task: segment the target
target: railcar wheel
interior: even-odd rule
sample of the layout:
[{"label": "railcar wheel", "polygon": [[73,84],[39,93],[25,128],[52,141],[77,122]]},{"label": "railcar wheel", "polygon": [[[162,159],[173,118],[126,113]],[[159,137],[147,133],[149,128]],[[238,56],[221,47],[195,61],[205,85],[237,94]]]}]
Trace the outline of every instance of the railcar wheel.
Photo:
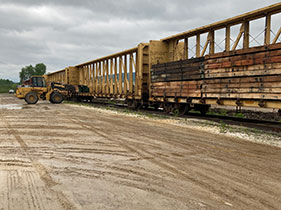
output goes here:
[{"label": "railcar wheel", "polygon": [[201,115],[206,115],[206,114],[209,110],[209,106],[203,106],[200,110]]},{"label": "railcar wheel", "polygon": [[159,108],[159,104],[154,104],[153,107],[156,112]]},{"label": "railcar wheel", "polygon": [[169,114],[173,111],[173,105],[169,103],[164,103],[164,111]]},{"label": "railcar wheel", "polygon": [[131,109],[136,110],[140,109],[141,105],[137,100],[130,100],[126,103],[128,104],[128,108]]},{"label": "railcar wheel", "polygon": [[143,107],[143,109],[148,109],[148,104],[144,104]]},{"label": "railcar wheel", "polygon": [[30,92],[26,94],[25,99],[26,103],[31,104],[36,104],[37,103],[39,99],[36,93],[37,92]]},{"label": "railcar wheel", "polygon": [[50,102],[56,104],[62,103],[63,99],[63,98],[62,94],[56,91],[55,91],[51,94],[50,98]]},{"label": "railcar wheel", "polygon": [[200,110],[201,115],[206,115],[207,111],[205,110]]},{"label": "railcar wheel", "polygon": [[194,106],[194,110],[197,111],[198,111],[202,114],[200,115],[207,115],[205,114],[209,111],[210,105],[206,104],[195,104]]},{"label": "railcar wheel", "polygon": [[175,104],[173,110],[173,114],[177,116],[183,116],[188,110],[188,106],[185,104]]},{"label": "railcar wheel", "polygon": [[132,108],[132,100],[128,100],[127,102],[128,108]]}]

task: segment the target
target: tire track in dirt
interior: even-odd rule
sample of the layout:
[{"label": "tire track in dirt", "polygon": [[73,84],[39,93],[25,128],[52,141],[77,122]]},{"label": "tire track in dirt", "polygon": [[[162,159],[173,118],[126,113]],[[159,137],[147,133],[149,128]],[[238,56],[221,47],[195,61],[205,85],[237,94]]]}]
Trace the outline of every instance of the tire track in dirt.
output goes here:
[{"label": "tire track in dirt", "polygon": [[[176,200],[180,200],[178,201],[185,202],[186,204],[187,200],[186,197],[184,198],[175,197],[174,195],[167,192],[158,191],[157,193],[159,193],[161,195],[165,196],[169,198],[174,198]],[[69,117],[69,116],[64,114],[60,112],[60,115],[61,113],[62,117],[65,117],[75,124],[81,124],[79,120],[78,121],[74,120],[73,121],[73,117]],[[149,190],[146,188],[142,187],[139,185],[134,184],[130,183],[132,184],[128,184],[127,186],[132,187],[132,185],[134,186],[134,188],[145,190]],[[102,137],[106,139],[107,139],[107,137],[106,135],[102,135],[99,133],[94,133],[97,134]],[[189,203],[193,203],[194,206],[194,202],[198,204],[197,200],[196,202],[191,199],[190,198]],[[122,175],[122,178],[127,179],[129,178],[127,177]],[[83,129],[89,130],[88,126]],[[141,159],[148,159],[148,157],[144,157]],[[150,191],[157,191],[157,190],[150,189]],[[117,184],[119,184],[122,182],[118,181]],[[122,148],[124,148],[128,150],[128,148],[124,147]],[[116,141],[112,141],[114,142],[115,145],[116,143]],[[83,126],[81,127],[84,127],[84,124],[82,124]],[[91,129],[90,130],[93,132]],[[118,143],[119,145],[119,142]]]},{"label": "tire track in dirt", "polygon": [[[77,209],[67,198],[62,192],[54,191],[56,190],[50,189],[54,186],[58,184],[57,183],[53,181],[46,168],[41,164],[33,157],[30,154],[32,151],[24,141],[18,134],[16,130],[14,130],[7,120],[5,118],[2,113],[0,113],[4,122],[7,126],[8,131],[9,130],[10,134],[14,136],[14,137],[20,145],[23,150],[26,157],[26,158],[30,159],[31,162],[36,171],[39,175],[41,179],[45,184],[48,188],[49,191],[56,195],[57,199],[57,200],[65,210],[75,210]],[[44,204],[40,204],[40,202],[37,197],[33,197],[36,193],[36,189],[34,189],[35,186],[31,184],[30,177],[29,178],[29,192],[31,196],[33,206],[39,207],[40,210],[43,208]],[[9,205],[7,210],[12,210]],[[7,198],[9,199],[10,194]],[[10,202],[9,200],[8,203]]]},{"label": "tire track in dirt", "polygon": [[[78,119],[77,119],[73,116],[69,117],[68,115],[63,115],[66,117],[71,121],[74,123],[79,124],[82,128],[87,129],[97,134],[106,139],[108,139],[114,142],[118,142],[120,146],[126,149],[130,152],[136,154],[144,159],[146,159],[150,162],[169,172],[173,175],[178,176],[196,184],[199,187],[205,192],[206,187],[202,184],[199,185],[197,181],[192,177],[188,176],[180,170],[179,170],[173,166],[160,161],[158,161],[149,155],[147,155],[142,151],[131,146],[128,146],[128,144],[127,140],[120,139],[120,138],[113,135],[112,136],[110,132],[106,133],[105,134],[102,130],[95,127],[93,125],[89,126],[89,125],[82,122]],[[189,202],[191,203],[198,202],[190,197]],[[212,193],[219,195],[217,190],[213,189]],[[223,201],[221,200],[219,201],[223,204],[227,203],[227,201]],[[136,185],[127,183],[128,186],[134,186],[136,187]],[[166,194],[168,193],[162,192],[157,192],[160,194]],[[186,197],[185,199],[181,200],[182,201],[187,202],[187,201]],[[174,196],[172,196],[176,199],[179,199]],[[211,208],[211,205],[207,207]],[[140,188],[139,185],[137,188]],[[207,188],[210,189],[211,187]]]},{"label": "tire track in dirt", "polygon": [[65,174],[73,176],[76,176],[88,178],[100,178],[109,180],[111,179],[106,177],[111,177],[124,180],[129,180],[144,186],[152,185],[154,186],[161,187],[159,183],[161,182],[159,181],[164,181],[168,182],[169,181],[161,178],[161,177],[154,175],[148,173],[122,169],[123,168],[111,167],[105,166],[104,168],[100,167],[95,167],[98,169],[85,169],[74,167],[68,167],[67,169],[63,168],[63,169],[58,167],[54,168],[54,173],[61,174],[59,175]]},{"label": "tire track in dirt", "polygon": [[[28,139],[28,147],[26,151],[35,161],[40,159],[40,163],[48,163],[52,169],[52,177],[57,177],[67,183],[72,179],[86,183],[92,181],[98,184],[102,183],[119,187],[126,186],[133,189],[125,190],[133,195],[136,189],[152,192],[147,195],[162,195],[176,204],[184,203],[192,209],[278,209],[278,205],[281,201],[279,197],[274,198],[269,195],[272,191],[272,196],[279,195],[278,191],[279,181],[278,172],[281,168],[277,164],[280,159],[274,150],[263,150],[258,146],[241,142],[217,141],[213,136],[201,135],[203,139],[195,139],[199,136],[195,133],[188,134],[172,125],[159,125],[148,120],[131,119],[125,116],[117,117],[110,115],[98,114],[92,111],[87,112],[82,109],[69,109],[62,105],[51,110],[58,120],[53,123],[50,113],[45,113],[42,120],[34,120],[33,124],[27,126],[25,131],[24,121],[16,122],[17,117],[22,118],[27,115],[36,119],[38,112],[30,109],[27,113],[19,112],[6,119],[17,133],[23,140]],[[48,176],[34,171],[31,175],[34,185],[45,183],[36,179],[48,179]],[[21,169],[14,167],[12,159],[0,162],[1,167]],[[75,192],[75,201],[88,203],[85,196]],[[44,133],[53,132],[56,125],[61,129],[66,126],[66,132],[56,132],[49,137]],[[94,186],[89,183],[90,190],[83,189],[79,192],[95,193]],[[44,124],[42,133],[35,131],[41,127],[35,124]],[[273,157],[272,164],[278,166],[275,168],[266,165]],[[122,196],[117,195],[113,200],[119,203]],[[39,186],[38,197],[45,192]],[[72,137],[70,133],[73,126],[80,132],[74,131]],[[10,152],[2,148],[2,156]],[[57,199],[62,199],[55,192],[52,192]],[[40,141],[44,141],[43,145],[47,147],[40,147]],[[16,150],[6,148],[15,154]],[[178,134],[173,135],[173,128],[176,133],[179,129]],[[214,192],[210,189],[209,184],[214,188]],[[62,138],[65,133],[69,138]],[[119,191],[109,188],[114,193]],[[35,206],[40,206],[35,199]],[[46,202],[43,195],[42,204]],[[61,189],[66,186],[56,186]],[[69,188],[74,193],[75,188]],[[191,190],[199,192],[192,194]],[[47,130],[50,124],[52,129]],[[106,144],[99,145],[102,141]],[[271,168],[273,173],[268,173]],[[246,175],[251,172],[251,177]],[[190,175],[194,180],[189,180]],[[108,142],[112,142],[112,148]],[[31,200],[29,205],[33,206]],[[81,121],[80,125],[76,120]]]},{"label": "tire track in dirt", "polygon": [[[189,142],[183,142],[177,139],[182,139],[182,136],[187,135],[183,128],[183,130],[177,129],[177,132],[173,132],[174,125],[169,125],[166,123],[156,122],[162,125],[154,125],[154,132],[147,135],[146,129],[149,130],[151,129],[147,128],[149,126],[147,122],[142,122],[138,122],[140,127],[142,127],[143,132],[138,135],[151,138],[152,137],[157,140],[157,138],[160,135],[158,131],[159,130],[163,137],[172,135],[174,140],[168,139],[170,144],[177,144],[182,146],[186,148],[194,147],[198,148],[198,143],[206,152],[210,149],[214,149],[218,151],[227,152],[230,154],[234,153],[234,152],[240,156],[252,157],[256,157],[258,154],[253,155],[246,152],[239,151],[237,148],[237,144],[241,149],[246,145],[253,145],[257,146],[257,144],[251,142],[243,141],[236,141],[234,145],[233,143],[226,139],[224,143],[220,142],[216,142],[211,138],[206,135],[204,139],[200,139],[200,142],[198,142],[198,134],[188,133]],[[113,118],[111,119],[103,118],[103,123],[105,120],[109,124],[124,124],[123,119]],[[129,135],[134,128],[134,123],[126,122],[126,126],[122,127],[122,132],[126,132],[126,130]],[[262,154],[263,159],[278,162],[278,160],[275,160],[270,156],[268,150],[266,154],[259,152],[261,156]],[[264,147],[271,148],[274,150],[276,150],[275,148],[265,145],[261,145]],[[165,125],[165,130],[160,126]],[[88,119],[88,116],[84,116],[84,118]],[[214,133],[209,135],[214,136]],[[274,152],[271,153],[274,154]]]},{"label": "tire track in dirt", "polygon": [[[119,178],[124,179],[130,179],[131,181],[135,181],[141,183],[145,183],[146,181],[150,181],[151,183],[151,180],[143,180],[148,177],[151,178],[152,176],[155,180],[161,178],[162,177],[156,177],[151,174],[143,173],[145,172],[139,173],[138,171],[132,170],[121,169],[116,167],[112,167],[109,165],[103,165],[104,168],[122,172],[124,173],[118,173],[110,171],[96,170],[87,170],[80,168],[75,168],[71,167],[70,169],[68,166],[67,170],[57,168],[55,171],[56,174],[60,174],[60,175],[64,174],[71,175],[75,175],[79,177],[92,178],[97,178],[97,175],[108,175]],[[135,174],[136,176],[141,177],[141,179],[128,177],[129,172],[131,174]],[[94,149],[93,153],[100,154],[104,153],[102,149],[99,153],[96,149]],[[65,152],[73,152],[72,150],[68,150],[68,148],[63,148],[64,153]],[[117,150],[113,151],[111,151],[115,153],[118,152],[118,149],[115,143],[111,143],[117,148]],[[121,154],[123,156],[130,157],[132,157],[132,155],[128,154],[127,155]],[[144,187],[141,187],[138,185],[138,189],[144,189],[148,189]],[[167,194],[164,194],[168,197],[171,197],[171,194]],[[83,153],[83,149],[82,148],[79,152],[79,153]],[[61,118],[62,118],[66,117],[62,113]],[[157,183],[152,183],[156,185],[159,183],[155,182]],[[127,151],[121,151],[125,153]],[[148,158],[144,158],[142,159],[146,159]],[[74,149],[77,150],[77,148]],[[97,167],[96,164],[95,167]],[[161,194],[160,191],[159,194]],[[76,125],[76,120],[75,123]],[[84,129],[87,130],[89,129]],[[74,148],[69,148],[72,149]],[[87,153],[87,148],[86,151]]]},{"label": "tire track in dirt", "polygon": [[[225,195],[224,191],[214,188],[208,184],[209,181],[213,182],[217,182],[217,184],[221,184],[223,186],[224,183],[214,180],[211,176],[207,176],[201,173],[201,175],[197,170],[195,177],[199,175],[201,176],[201,180],[210,180],[205,182],[198,183],[198,180],[196,180],[191,176],[189,176],[185,173],[177,169],[183,166],[174,167],[176,163],[166,158],[164,158],[157,156],[156,158],[155,154],[148,152],[144,149],[140,147],[140,144],[134,145],[130,144],[127,139],[123,139],[119,135],[118,138],[114,132],[108,131],[108,133],[105,133],[100,129],[88,123],[84,123],[78,119],[69,119],[76,123],[80,124],[83,128],[91,130],[96,133],[97,133],[105,138],[110,139],[110,138],[114,141],[118,141],[122,147],[123,147],[134,153],[136,153],[142,157],[152,156],[153,158],[149,160],[165,169],[177,174],[198,185],[198,184],[204,188],[208,189],[219,196],[223,195],[226,199],[230,199],[229,196]],[[256,197],[250,195],[245,191],[242,190],[238,191],[239,187],[237,189],[233,188],[232,191],[239,195],[234,199],[244,205],[239,206],[242,208],[250,204],[256,208],[254,209],[276,209],[276,206],[274,206],[266,200],[265,201],[261,195],[258,199],[261,205],[255,205]],[[212,147],[213,150],[218,149],[216,145],[202,144],[199,143],[204,150],[207,150],[206,146]],[[192,144],[187,145],[177,141],[173,141],[173,143],[167,142],[171,145],[175,146],[175,143],[187,147],[192,146]],[[232,149],[226,148],[221,148],[221,151],[225,152],[230,153],[237,151]],[[255,156],[244,153],[247,157],[255,157]],[[223,203],[228,203],[230,202],[222,200]],[[253,201],[249,203],[247,198]],[[124,126],[125,130],[130,128]],[[228,181],[232,181],[230,176]],[[224,173],[219,176],[223,177]],[[217,146],[222,147],[222,144]],[[196,145],[198,147],[198,141]],[[155,161],[156,159],[161,161]],[[268,193],[267,191],[263,193]]]},{"label": "tire track in dirt", "polygon": [[82,122],[78,119],[74,119],[74,115],[70,118],[69,116],[62,113],[60,113],[66,117],[68,117],[68,119],[74,123],[78,124],[82,127],[86,129],[90,130],[96,134],[97,134],[103,137],[103,138],[112,140],[114,142],[118,141],[119,144],[124,148],[131,152],[139,155],[143,159],[147,159],[148,161],[153,163],[170,172],[171,174],[179,176],[186,179],[187,178],[188,178],[188,181],[194,181],[194,178],[191,177],[186,177],[186,174],[183,173],[172,166],[166,164],[162,162],[157,161],[149,155],[147,155],[143,154],[140,150],[136,150],[136,149],[132,147],[127,144],[129,142],[124,143],[120,138],[112,137],[115,135],[110,132],[106,133],[104,133],[101,129],[94,127],[96,126],[90,126],[87,124]]},{"label": "tire track in dirt", "polygon": [[[227,167],[223,165],[219,165],[219,166],[210,162],[206,163],[205,162],[193,161],[187,161],[189,167],[194,168],[195,171],[200,163],[200,167],[207,171],[211,174],[218,176],[223,180],[225,179],[230,182],[229,183],[233,182],[234,185],[240,184],[243,185],[251,185],[256,189],[254,190],[259,190],[260,192],[264,192],[264,196],[267,196],[274,197],[273,193],[276,194],[280,193],[279,189],[272,188],[268,186],[267,187],[263,186],[260,185],[261,179],[259,182],[259,178],[256,182],[254,182],[255,178],[251,178],[245,177],[246,173],[242,173],[236,170],[234,170],[230,167]],[[231,176],[231,174],[235,174],[237,176]]]},{"label": "tire track in dirt", "polygon": [[30,207],[31,205],[32,209],[45,210],[44,206],[44,202],[41,197],[40,195],[40,191],[36,185],[35,186],[34,179],[33,172],[27,171],[23,174],[25,175],[25,179],[27,182],[26,187],[27,187],[29,202],[30,202],[29,205]]},{"label": "tire track in dirt", "polygon": [[[245,174],[241,174],[241,175],[238,180],[238,178],[234,176],[230,176],[231,174],[240,173],[231,169],[233,168],[231,167],[223,167],[225,166],[221,164],[220,166],[212,164],[212,162],[208,162],[208,164],[205,164],[209,167],[205,167],[205,168],[202,166],[206,163],[205,162],[199,161],[197,161],[197,165],[194,164],[195,159],[191,160],[193,161],[184,160],[181,165],[181,167],[186,168],[183,166],[187,165],[183,163],[189,162],[188,163],[188,171],[192,165],[193,167],[193,169],[198,171],[198,165],[200,165],[200,168],[203,168],[205,169],[205,171],[213,171],[213,174],[216,174],[222,178],[228,178],[229,180],[229,182],[236,181],[236,183],[241,182],[239,183],[244,183],[250,185],[250,184],[255,186],[255,188],[260,190],[261,192],[263,191],[269,196],[271,195],[274,190],[275,189],[268,190],[270,189],[265,188],[265,186],[261,186],[252,182],[252,180],[248,180],[247,182],[247,177],[245,177]],[[134,138],[137,138],[140,142],[142,141],[141,137],[138,136]],[[172,161],[172,164],[178,164],[178,162],[174,161]],[[244,170],[245,172],[245,167],[242,167],[242,165],[240,170]],[[170,161],[174,159],[167,159],[168,162],[168,160]],[[138,148],[142,146],[138,144]],[[180,159],[177,159],[177,161],[180,161]],[[224,162],[225,160],[227,158],[224,158]],[[220,169],[218,170],[213,170],[215,169]],[[222,160],[221,163],[223,163]],[[227,174],[226,172],[227,170]]]},{"label": "tire track in dirt", "polygon": [[7,182],[6,180],[7,186],[7,198],[6,196],[7,200],[7,210],[11,210],[11,206],[13,202],[12,203],[11,192],[13,188],[11,181],[11,177],[10,172],[9,170],[6,177],[7,178]]},{"label": "tire track in dirt", "polygon": [[[197,164],[200,165],[200,169],[199,170],[198,166],[193,165],[192,169],[189,163],[187,170],[191,169],[195,172],[194,177],[202,177],[199,179],[204,180],[209,180],[209,182],[216,182],[219,186],[223,186],[227,183],[232,183],[232,188],[232,192],[236,192],[236,194],[240,194],[239,198],[247,198],[249,199],[244,199],[245,201],[243,202],[248,202],[248,200],[252,200],[252,205],[256,205],[255,204],[257,197],[253,195],[252,195],[248,193],[250,192],[245,189],[244,190],[238,187],[237,188],[237,189],[233,188],[236,184],[233,180],[233,179],[237,178],[234,176],[230,176],[226,173],[221,173],[221,171],[216,171],[208,176],[204,174],[202,174],[202,170],[201,163]],[[271,197],[272,191],[273,190],[269,191],[257,185],[255,187],[260,190],[260,194],[261,194],[258,199],[261,204],[268,209],[274,209],[278,206],[274,206],[270,203],[274,203],[266,200],[265,201],[264,197],[266,194],[267,198]],[[170,159],[153,154],[153,153],[145,151],[145,149],[139,144],[135,145],[138,149],[140,148],[147,153],[151,155],[154,155],[155,158],[159,159],[164,162],[169,163],[174,166],[178,164],[178,168],[180,168],[185,169],[184,164],[179,165],[178,162],[174,161]],[[212,178],[216,176],[219,176],[220,178],[219,180],[215,180]],[[239,177],[242,179],[236,180],[243,184],[243,177]],[[142,142],[141,138],[142,137],[138,136],[134,138],[136,138],[141,142]],[[220,180],[226,180],[227,176],[228,177],[227,182],[223,183],[225,182],[220,182]],[[205,171],[209,171],[210,173],[210,171],[207,167]],[[247,203],[243,203],[246,205],[247,207]],[[230,173],[228,174],[232,174],[234,173]],[[239,200],[237,197],[235,198]],[[239,189],[240,191],[236,190]],[[238,201],[241,202],[242,204],[242,201]],[[257,206],[256,209],[258,208]]]},{"label": "tire track in dirt", "polygon": [[[249,164],[245,161],[249,160],[241,157],[243,156],[257,158],[256,154],[252,155],[244,152],[242,153],[237,149],[229,149],[228,146],[217,144],[210,139],[208,143],[208,136],[205,136],[206,140],[202,139],[201,138],[199,142],[193,134],[189,134],[189,141],[184,143],[178,139],[182,139],[180,138],[186,134],[178,130],[177,133],[173,134],[173,138],[168,138],[165,136],[170,136],[168,132],[172,133],[172,131],[168,131],[162,130],[165,133],[161,133],[161,140],[157,140],[160,134],[156,132],[151,134],[151,139],[160,143],[164,142],[171,146],[178,146],[190,150],[191,148],[199,153],[207,154],[212,157],[220,160],[225,162],[225,158],[229,161],[235,166],[243,168],[247,168],[250,170],[256,169],[256,172],[262,173],[267,176],[272,176],[273,178],[277,178],[281,176],[275,174],[279,174],[281,167],[274,169],[276,173],[268,173],[264,171],[264,163],[262,167],[258,167],[258,165]],[[271,157],[267,154],[266,156],[262,156],[262,161],[268,160],[272,163],[273,162],[280,163],[278,158]],[[127,135],[130,135],[132,133],[130,132],[134,127],[129,123],[127,123],[122,130],[124,133],[127,129]],[[143,136],[148,137],[147,135],[139,134],[133,138],[137,137],[139,142],[144,142],[142,139]],[[256,145],[256,144],[245,142],[246,145]],[[264,148],[269,146],[263,145]],[[237,161],[238,157],[241,161]],[[141,128],[146,127],[142,125]],[[115,121],[116,123],[116,119],[112,119]],[[225,155],[227,152],[227,158]],[[164,134],[167,132],[167,135]],[[231,142],[228,143],[231,145]],[[271,148],[274,150],[274,148],[270,147]]]},{"label": "tire track in dirt", "polygon": [[[208,174],[201,173],[203,168],[200,163],[200,168],[194,166],[188,165],[188,168],[183,165],[180,165],[176,162],[168,158],[155,156],[153,153],[147,151],[139,146],[137,147],[151,155],[154,155],[154,158],[159,160],[159,161],[167,163],[173,166],[178,166],[176,167],[188,170],[190,175],[189,174],[188,179],[191,179],[191,177],[196,177],[196,181],[194,178],[194,182],[198,183],[198,179],[205,180],[199,184],[204,186],[208,189],[210,189],[215,192],[219,195],[223,195],[230,200],[226,201],[229,202],[234,199],[245,206],[247,206],[250,204],[255,207],[255,209],[275,209],[279,207],[274,206],[270,203],[275,199],[268,200],[270,201],[264,199],[264,196],[271,196],[270,194],[266,193],[262,187],[256,187],[261,191],[259,196],[252,195],[247,189],[243,189],[242,187],[237,185],[234,181],[235,177],[231,176],[227,177],[219,171],[212,173],[211,170],[207,170]],[[208,183],[216,183],[217,186],[220,186],[219,189],[213,187]],[[230,192],[226,194],[226,186]],[[263,207],[261,208],[258,204],[257,206],[258,201]],[[240,183],[244,181],[239,179]],[[227,187],[225,183],[229,183]],[[240,207],[243,208],[243,206]]]}]

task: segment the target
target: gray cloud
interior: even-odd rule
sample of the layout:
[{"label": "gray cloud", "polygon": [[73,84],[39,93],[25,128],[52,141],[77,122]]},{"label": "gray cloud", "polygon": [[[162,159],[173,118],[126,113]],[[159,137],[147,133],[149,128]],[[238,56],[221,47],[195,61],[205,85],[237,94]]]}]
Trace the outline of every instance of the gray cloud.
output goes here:
[{"label": "gray cloud", "polygon": [[[249,11],[279,2],[278,0],[270,0],[266,1],[262,0],[227,0],[223,1],[213,0],[175,0],[171,1],[167,0],[121,0],[117,1],[109,0],[85,0],[81,1],[73,0],[20,0],[0,0],[0,78],[6,78],[18,81],[18,73],[23,66],[42,62],[46,64],[49,72],[62,69],[67,66],[80,63],[136,46],[138,43],[161,38],[243,13]],[[255,30],[259,31],[259,25],[257,25]]]}]

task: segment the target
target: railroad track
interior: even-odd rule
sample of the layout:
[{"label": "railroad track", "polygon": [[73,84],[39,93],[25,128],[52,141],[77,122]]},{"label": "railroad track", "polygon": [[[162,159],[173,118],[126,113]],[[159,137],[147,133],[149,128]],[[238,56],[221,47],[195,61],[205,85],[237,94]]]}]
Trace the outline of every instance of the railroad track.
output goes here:
[{"label": "railroad track", "polygon": [[252,119],[247,118],[243,118],[228,116],[211,115],[207,114],[204,116],[194,113],[189,113],[186,115],[182,117],[188,117],[188,118],[192,117],[197,119],[201,119],[210,120],[217,122],[223,122],[230,125],[239,125],[251,128],[259,129],[267,131],[271,131],[277,133],[281,133],[281,122],[264,120]]},{"label": "railroad track", "polygon": [[[236,117],[229,116],[215,115],[208,114],[204,115],[197,113],[190,112],[182,116],[173,116],[175,117],[182,118],[186,118],[190,119],[190,118],[206,120],[210,121],[227,125],[233,125],[242,126],[244,127],[256,129],[262,131],[269,131],[273,133],[280,134],[281,134],[281,122],[265,120],[255,119]],[[111,103],[107,102],[104,100],[98,100],[93,103],[89,102],[81,102],[82,104],[86,104],[95,107],[101,108],[108,107],[121,110],[129,110],[129,109],[126,104],[122,103]],[[171,114],[169,114],[160,109],[156,110],[152,109],[153,108],[150,108],[146,109],[142,109],[134,112],[137,112],[135,113],[149,114],[163,116],[171,116]],[[130,111],[135,111],[130,109]]]}]

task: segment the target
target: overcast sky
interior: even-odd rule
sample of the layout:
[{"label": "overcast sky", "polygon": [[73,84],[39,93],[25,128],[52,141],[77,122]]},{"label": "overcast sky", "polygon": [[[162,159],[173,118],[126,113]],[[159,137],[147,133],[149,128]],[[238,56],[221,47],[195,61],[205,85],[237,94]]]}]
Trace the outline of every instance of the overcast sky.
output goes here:
[{"label": "overcast sky", "polygon": [[134,47],[141,42],[146,42],[159,39],[237,15],[279,2],[278,0],[79,0],[0,0],[0,78],[10,79],[14,81],[18,81],[19,73],[22,67],[32,64],[43,63],[47,65],[47,71],[52,72],[87,61]]}]

